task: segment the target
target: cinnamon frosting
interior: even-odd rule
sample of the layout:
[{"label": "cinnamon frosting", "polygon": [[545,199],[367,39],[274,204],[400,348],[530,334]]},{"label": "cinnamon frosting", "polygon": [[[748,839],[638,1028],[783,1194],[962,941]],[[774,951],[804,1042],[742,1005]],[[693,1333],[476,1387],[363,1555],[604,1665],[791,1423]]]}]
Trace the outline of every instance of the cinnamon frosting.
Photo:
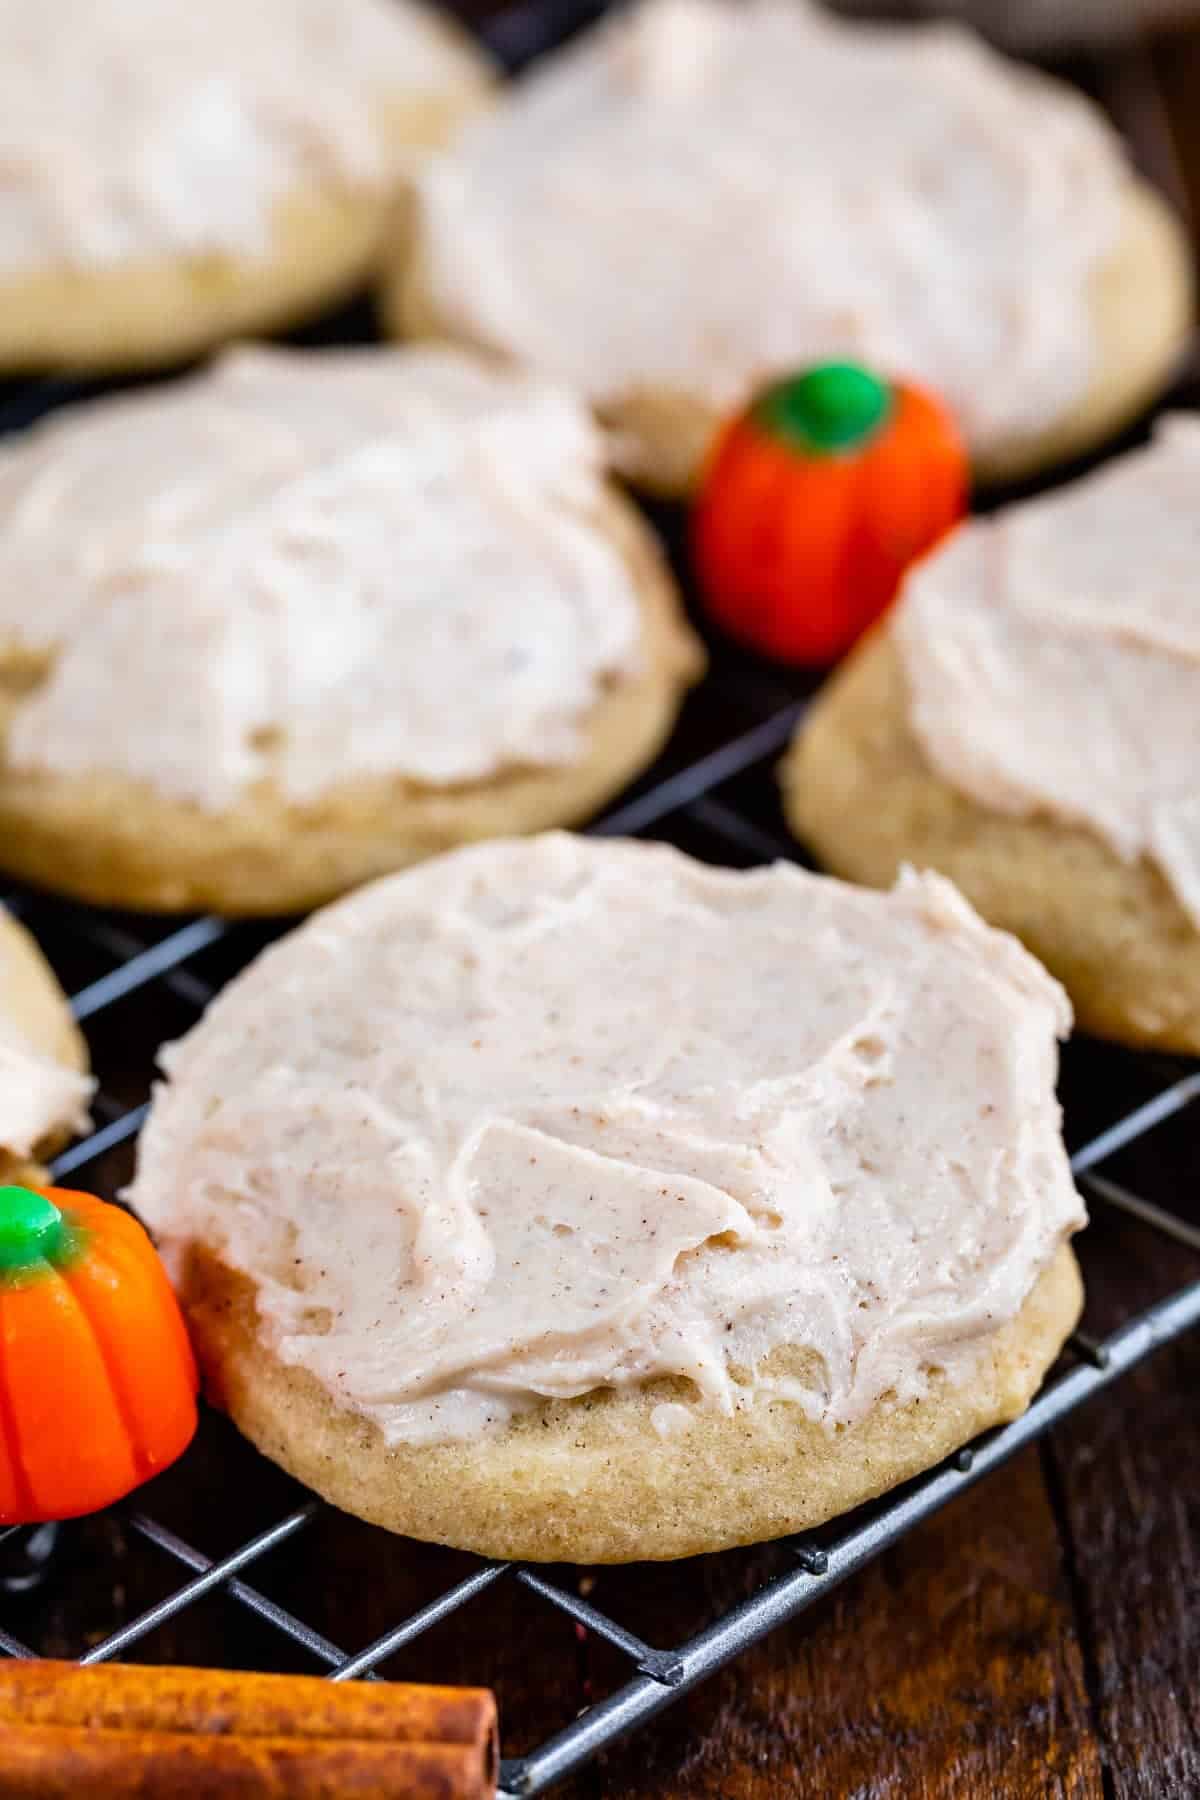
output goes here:
[{"label": "cinnamon frosting", "polygon": [[1191,920],[1200,930],[1200,608],[1196,573],[1200,558],[1200,420],[1179,414],[1158,423],[1152,442],[1071,486],[966,525],[910,575],[892,627],[908,681],[911,724],[924,754],[939,776],[989,809],[1019,816],[1044,816],[1093,831],[1125,862],[1146,856],[1158,867]]},{"label": "cinnamon frosting", "polygon": [[[1062,1146],[1055,1093],[1056,1041],[1071,1017],[1063,991],[1012,938],[987,928],[943,878],[906,873],[891,894],[873,894],[784,865],[744,873],[705,867],[664,846],[553,835],[468,848],[357,892],[276,945],[220,996],[198,1027],[168,1052],[130,1195],[179,1275],[197,1243],[253,1280],[265,1343],[397,1442],[462,1438],[496,1429],[545,1398],[631,1390],[664,1375],[690,1383],[692,1405],[666,1399],[652,1421],[665,1436],[762,1392],[788,1398],[832,1427],[883,1401],[919,1396],[933,1367],[964,1382],[1083,1214]],[[811,1351],[811,1376],[772,1372],[770,1352],[785,1343]]]},{"label": "cinnamon frosting", "polygon": [[61,1131],[86,1129],[87,1103],[92,1084],[81,1072],[57,1060],[32,1038],[15,1016],[21,982],[15,960],[14,940],[6,926],[7,915],[0,907],[0,1164],[7,1155],[20,1161],[32,1155],[39,1144]]},{"label": "cinnamon frosting", "polygon": [[334,184],[379,184],[390,179],[384,107],[479,86],[478,66],[414,0],[53,0],[53,5],[0,0],[0,273],[220,252],[257,256],[269,249],[272,206],[299,190]]},{"label": "cinnamon frosting", "polygon": [[75,410],[0,448],[0,648],[42,671],[15,705],[5,753],[12,766],[72,775],[99,770],[151,783],[161,793],[217,813],[263,779],[300,804],[356,778],[403,777],[428,785],[487,779],[511,766],[569,764],[586,746],[581,727],[609,681],[640,669],[641,616],[633,571],[597,516],[604,501],[601,442],[583,406],[560,389],[449,350],[300,353],[247,348],[184,383]]},{"label": "cinnamon frosting", "polygon": [[802,0],[645,0],[534,69],[503,106],[480,118],[422,174],[422,271],[437,317],[468,338],[501,347],[570,379],[601,405],[642,389],[681,391],[719,407],[733,406],[763,377],[825,355],[853,354],[942,391],[976,450],[1054,422],[1080,398],[1095,370],[1090,278],[1118,245],[1129,175],[1116,137],[1091,104],[1043,77],[1005,62],[960,26],[864,26],[842,22]]}]

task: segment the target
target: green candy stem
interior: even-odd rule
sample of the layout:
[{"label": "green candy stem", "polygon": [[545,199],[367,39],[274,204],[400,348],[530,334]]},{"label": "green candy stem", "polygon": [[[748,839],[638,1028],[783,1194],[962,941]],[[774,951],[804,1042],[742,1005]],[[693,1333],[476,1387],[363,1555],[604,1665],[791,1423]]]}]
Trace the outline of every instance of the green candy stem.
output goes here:
[{"label": "green candy stem", "polygon": [[855,364],[831,362],[814,366],[798,376],[787,378],[767,389],[754,406],[754,416],[760,424],[810,452],[824,453],[855,448],[875,433],[887,419],[892,407],[892,392],[884,382]]},{"label": "green candy stem", "polygon": [[0,1271],[21,1270],[46,1261],[62,1246],[64,1233],[64,1220],[60,1209],[44,1196],[18,1186],[0,1186]]}]

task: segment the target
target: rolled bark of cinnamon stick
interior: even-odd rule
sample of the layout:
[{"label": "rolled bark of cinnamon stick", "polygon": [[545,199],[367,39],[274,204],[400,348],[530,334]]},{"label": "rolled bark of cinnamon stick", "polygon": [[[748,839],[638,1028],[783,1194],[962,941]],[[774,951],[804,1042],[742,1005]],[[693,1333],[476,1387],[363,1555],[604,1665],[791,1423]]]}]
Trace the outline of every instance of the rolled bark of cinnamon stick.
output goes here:
[{"label": "rolled bark of cinnamon stick", "polygon": [[196,1800],[390,1800],[492,1800],[498,1763],[495,1703],[489,1691],[389,1684],[330,1683],[321,1679],[121,1665],[89,1667],[49,1662],[0,1663],[0,1800],[76,1800],[91,1793],[112,1800],[164,1800],[184,1795]]}]

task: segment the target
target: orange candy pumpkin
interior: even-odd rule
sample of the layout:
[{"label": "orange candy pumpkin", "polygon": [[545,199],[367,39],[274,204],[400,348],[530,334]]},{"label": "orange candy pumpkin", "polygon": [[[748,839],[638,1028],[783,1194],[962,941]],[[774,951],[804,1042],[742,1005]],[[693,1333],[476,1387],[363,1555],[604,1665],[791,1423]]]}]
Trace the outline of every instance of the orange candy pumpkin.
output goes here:
[{"label": "orange candy pumpkin", "polygon": [[710,614],[730,635],[771,656],[803,666],[822,666],[842,655],[891,602],[906,566],[940,539],[966,511],[968,461],[955,423],[939,399],[910,384],[888,384],[850,363],[828,363],[772,385],[726,426],[717,441],[691,517],[693,559]]},{"label": "orange candy pumpkin", "polygon": [[75,1517],[111,1504],[176,1459],[190,1442],[197,1424],[197,1371],[182,1318],[169,1282],[144,1230],[124,1211],[83,1193],[0,1186],[0,1525]]}]

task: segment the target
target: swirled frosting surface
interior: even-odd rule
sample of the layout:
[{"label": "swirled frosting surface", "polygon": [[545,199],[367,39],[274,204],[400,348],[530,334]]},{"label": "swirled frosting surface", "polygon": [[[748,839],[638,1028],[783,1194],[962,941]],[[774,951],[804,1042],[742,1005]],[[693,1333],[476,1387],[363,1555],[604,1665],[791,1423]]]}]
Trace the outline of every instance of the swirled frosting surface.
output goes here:
[{"label": "swirled frosting surface", "polygon": [[383,107],[481,87],[477,66],[418,5],[382,0],[53,0],[0,0],[0,272],[105,265],[218,252],[257,256],[269,249],[272,207],[297,192],[339,184],[376,186],[392,177]]},{"label": "swirled frosting surface", "polygon": [[600,404],[641,389],[680,391],[725,408],[765,376],[823,356],[853,354],[941,390],[977,450],[1056,420],[1082,395],[1094,371],[1092,275],[1118,244],[1129,177],[1116,137],[1092,105],[1064,88],[1004,61],[962,28],[849,25],[800,0],[646,0],[542,64],[422,173],[422,271],[439,316],[473,338],[503,347],[570,379]]},{"label": "swirled frosting surface", "polygon": [[302,804],[354,778],[403,777],[431,785],[484,779],[512,766],[568,764],[582,752],[584,720],[609,681],[640,669],[641,617],[635,574],[604,526],[602,443],[583,406],[561,389],[450,350],[304,353],[245,348],[184,383],[72,410],[0,449],[0,657],[40,672],[15,699],[5,752],[11,765],[75,776],[98,770],[145,781],[167,795],[217,813],[261,780]]},{"label": "swirled frosting surface", "polygon": [[14,1015],[28,1010],[21,1004],[28,981],[27,971],[17,965],[22,953],[21,939],[13,937],[6,912],[0,906],[0,1164],[6,1155],[19,1160],[30,1156],[41,1142],[60,1131],[85,1129],[87,1122],[87,1103],[92,1084],[82,1073],[57,1059],[43,1043],[35,1042],[25,1019]]},{"label": "swirled frosting surface", "polygon": [[1063,489],[965,526],[911,574],[893,623],[908,682],[911,724],[930,764],[945,780],[992,810],[1022,816],[1043,815],[1092,830],[1125,862],[1147,856],[1159,869],[1200,930],[1200,516],[1200,420],[1179,414],[1158,423],[1152,442]]},{"label": "swirled frosting surface", "polygon": [[[1015,1315],[1063,1239],[1083,1221],[1061,1141],[1055,1091],[1056,1039],[1070,1024],[1064,993],[1012,938],[986,928],[944,879],[908,874],[885,896],[781,866],[744,873],[708,868],[662,846],[551,835],[466,849],[357,892],[276,945],[220,997],[201,1024],[167,1054],[131,1197],[178,1270],[198,1243],[255,1281],[261,1329],[270,1347],[398,1441],[470,1437],[540,1402],[680,1376],[706,1405],[727,1410],[757,1391],[782,1393],[828,1423],[856,1418],[883,1397],[919,1395],[932,1366],[966,1380],[994,1330]],[[771,1375],[770,1351],[784,1344],[812,1350],[812,1380]],[[664,1432],[680,1424],[674,1401],[655,1415]]]}]

